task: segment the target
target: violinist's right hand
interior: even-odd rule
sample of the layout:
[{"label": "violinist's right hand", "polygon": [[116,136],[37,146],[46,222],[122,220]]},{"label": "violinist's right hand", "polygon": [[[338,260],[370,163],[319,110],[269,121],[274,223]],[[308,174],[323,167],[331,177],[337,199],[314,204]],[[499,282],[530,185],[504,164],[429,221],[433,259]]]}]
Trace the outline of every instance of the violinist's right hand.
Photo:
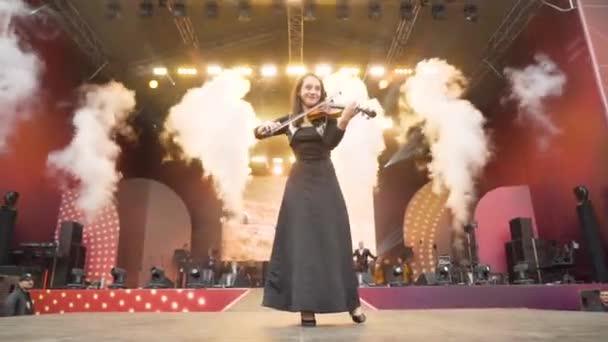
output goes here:
[{"label": "violinist's right hand", "polygon": [[256,128],[256,132],[257,134],[262,136],[270,134],[273,130],[280,126],[280,123],[273,121],[266,121],[260,125]]}]

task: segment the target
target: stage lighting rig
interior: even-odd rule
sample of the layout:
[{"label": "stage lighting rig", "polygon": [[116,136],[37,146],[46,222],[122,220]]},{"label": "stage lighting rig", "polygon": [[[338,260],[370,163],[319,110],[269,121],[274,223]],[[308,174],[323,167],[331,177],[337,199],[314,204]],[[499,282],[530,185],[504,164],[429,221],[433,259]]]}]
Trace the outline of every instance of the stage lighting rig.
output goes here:
[{"label": "stage lighting rig", "polygon": [[489,282],[490,278],[491,269],[489,265],[481,264],[479,264],[474,267],[474,283],[477,284],[486,284]]},{"label": "stage lighting rig", "polygon": [[313,0],[304,0],[303,7],[303,19],[306,21],[312,21],[316,20],[316,8],[315,1]]},{"label": "stage lighting rig", "polygon": [[108,285],[108,288],[113,289],[125,289],[126,287],[126,270],[117,267],[113,267],[111,270],[111,274],[113,278],[113,280],[112,284]]},{"label": "stage lighting rig", "polygon": [[435,275],[438,285],[447,285],[452,283],[452,267],[451,258],[446,255],[442,255],[438,257],[438,261],[435,270]]},{"label": "stage lighting rig", "polygon": [[16,207],[19,197],[19,193],[14,191],[8,191],[4,196],[4,202],[2,206],[3,209],[14,210],[16,209]]},{"label": "stage lighting rig", "polygon": [[403,0],[400,2],[399,13],[400,11],[400,16],[402,20],[412,20],[414,17],[414,4],[411,2],[414,0]]},{"label": "stage lighting rig", "polygon": [[151,275],[150,281],[146,287],[147,288],[155,289],[170,288],[174,287],[173,282],[166,277],[163,269],[153,266],[150,271]]},{"label": "stage lighting rig", "polygon": [[339,20],[348,20],[350,16],[350,8],[348,2],[348,0],[338,0],[337,4],[336,5],[336,18]]},{"label": "stage lighting rig", "polygon": [[251,5],[249,0],[239,0],[238,5],[238,20],[241,21],[250,21],[251,19]]},{"label": "stage lighting rig", "polygon": [[153,0],[142,0],[139,6],[139,10],[140,16],[145,17],[150,17],[152,16],[154,11],[154,7]]},{"label": "stage lighting rig", "polygon": [[71,282],[67,284],[67,288],[70,289],[85,289],[86,287],[84,279],[84,269],[75,268],[71,270]]},{"label": "stage lighting rig", "polygon": [[216,0],[207,0],[205,6],[206,17],[210,19],[216,19],[219,15],[219,8],[218,4]]},{"label": "stage lighting rig", "polygon": [[464,4],[464,15],[466,20],[470,22],[477,22],[479,16],[478,9],[477,5],[471,2],[469,2]]},{"label": "stage lighting rig", "polygon": [[368,10],[368,16],[370,20],[379,20],[382,16],[382,5],[379,0],[371,0],[369,1]]},{"label": "stage lighting rig", "polygon": [[437,1],[432,4],[431,9],[432,18],[438,20],[445,19],[447,10],[445,4],[441,1]]},{"label": "stage lighting rig", "polygon": [[197,267],[193,267],[188,274],[187,278],[186,287],[189,288],[201,288],[205,287],[204,281],[203,280],[201,270]]},{"label": "stage lighting rig", "polygon": [[106,18],[111,19],[116,19],[120,17],[121,13],[121,5],[119,1],[117,0],[107,0],[106,3]]},{"label": "stage lighting rig", "polygon": [[186,6],[185,2],[182,0],[175,0],[173,4],[172,12],[175,17],[186,17],[187,13]]}]

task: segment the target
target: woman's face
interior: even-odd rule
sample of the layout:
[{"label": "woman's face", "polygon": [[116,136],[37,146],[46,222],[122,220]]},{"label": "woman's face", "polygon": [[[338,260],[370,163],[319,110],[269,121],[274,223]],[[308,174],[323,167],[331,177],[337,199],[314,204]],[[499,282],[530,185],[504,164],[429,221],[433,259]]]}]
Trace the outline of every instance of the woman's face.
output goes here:
[{"label": "woman's face", "polygon": [[303,105],[309,108],[314,106],[319,103],[321,97],[321,93],[322,89],[321,86],[321,82],[316,78],[312,76],[307,76],[303,81],[299,96],[301,98]]}]

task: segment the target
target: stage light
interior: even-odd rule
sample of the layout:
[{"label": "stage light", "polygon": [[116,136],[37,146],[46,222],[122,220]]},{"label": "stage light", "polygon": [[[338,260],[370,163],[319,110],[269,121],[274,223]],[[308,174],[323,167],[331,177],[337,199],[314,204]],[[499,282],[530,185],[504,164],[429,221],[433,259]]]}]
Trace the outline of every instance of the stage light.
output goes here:
[{"label": "stage light", "polygon": [[414,72],[410,69],[406,68],[396,68],[398,69],[394,69],[394,73],[398,75],[408,75]]},{"label": "stage light", "polygon": [[239,10],[238,19],[240,21],[250,21],[251,19],[251,6],[249,1],[247,0],[240,0],[238,4],[238,12]]},{"label": "stage light", "polygon": [[475,4],[471,3],[465,3],[464,7],[464,11],[465,19],[468,21],[473,22],[477,22],[479,14],[478,13],[478,8]]},{"label": "stage light", "polygon": [[163,67],[155,67],[153,70],[153,74],[158,76],[162,76],[167,75],[167,68]]},{"label": "stage light", "polygon": [[474,281],[476,284],[487,283],[489,283],[488,282],[490,278],[490,274],[491,270],[489,265],[481,264],[475,266],[474,271]]},{"label": "stage light", "polygon": [[113,278],[113,280],[112,284],[108,285],[109,290],[110,289],[125,289],[126,287],[126,270],[125,270],[121,268],[113,267],[110,272]]},{"label": "stage light", "polygon": [[150,281],[146,287],[147,288],[157,289],[164,288],[169,288],[173,287],[173,283],[165,277],[164,269],[153,266],[150,270],[151,276]]},{"label": "stage light", "polygon": [[158,81],[153,79],[154,80],[150,80],[148,84],[150,89],[155,89],[157,88],[159,84]]},{"label": "stage light", "polygon": [[384,79],[382,80],[378,83],[378,87],[379,89],[383,89],[387,88],[389,84],[388,80]]},{"label": "stage light", "polygon": [[315,5],[314,0],[304,0],[303,7],[303,19],[306,21],[312,21],[316,20],[315,11]]},{"label": "stage light", "polygon": [[183,0],[175,0],[173,4],[172,12],[175,17],[184,17],[187,15],[186,10],[186,5]]},{"label": "stage light", "polygon": [[376,77],[380,77],[384,75],[385,73],[385,68],[381,66],[371,66],[369,70],[370,75]]},{"label": "stage light", "polygon": [[283,167],[280,165],[274,165],[272,169],[273,174],[279,176],[283,174]]},{"label": "stage light", "polygon": [[276,76],[277,72],[277,67],[273,65],[264,65],[263,67],[262,65],[261,72],[262,76],[267,77],[271,77]]},{"label": "stage light", "polygon": [[574,193],[579,202],[587,202],[589,197],[589,193],[588,189],[584,186],[580,185],[574,188]]},{"label": "stage light", "polygon": [[336,5],[336,18],[339,20],[348,20],[350,16],[350,8],[348,2],[348,0],[338,0],[337,4]]},{"label": "stage light", "polygon": [[400,4],[399,10],[401,18],[401,19],[406,20],[410,20],[414,18],[414,6],[412,2],[412,0],[402,0]]},{"label": "stage light", "polygon": [[382,7],[381,3],[377,0],[371,0],[369,1],[368,10],[368,18],[372,20],[379,20],[382,16]]},{"label": "stage light", "polygon": [[242,67],[238,67],[234,68],[234,71],[238,73],[239,75],[244,76],[249,76],[252,74],[253,70],[249,67],[241,66]]},{"label": "stage light", "polygon": [[332,71],[332,67],[326,64],[319,64],[321,65],[317,65],[315,69],[315,74],[321,77],[327,76],[331,74]]},{"label": "stage light", "polygon": [[139,6],[139,10],[140,16],[145,17],[149,17],[153,15],[154,7],[152,0],[142,0],[142,1]]},{"label": "stage light", "polygon": [[272,158],[272,162],[275,164],[283,164],[283,162],[284,162],[282,158],[278,157],[274,157],[276,158]]},{"label": "stage light", "polygon": [[182,67],[178,68],[177,73],[180,75],[197,75],[197,69],[193,68],[189,68]]},{"label": "stage light", "polygon": [[210,19],[215,19],[218,17],[219,13],[219,8],[218,4],[216,0],[207,0],[205,7],[206,17]]},{"label": "stage light", "polygon": [[296,162],[296,158],[294,156],[290,156],[289,159],[290,163],[292,163],[292,164]]},{"label": "stage light", "polygon": [[267,163],[267,158],[264,156],[253,156],[250,161],[253,163]]},{"label": "stage light", "polygon": [[202,276],[201,271],[198,267],[194,267],[188,272],[186,284],[186,288],[201,288],[205,287]]},{"label": "stage light", "polygon": [[106,17],[109,19],[116,19],[120,17],[121,13],[121,6],[118,0],[107,0],[106,3]]},{"label": "stage light", "polygon": [[19,193],[14,191],[8,191],[4,196],[4,203],[2,207],[3,209],[14,210],[17,204],[19,197]]},{"label": "stage light", "polygon": [[84,280],[84,269],[74,268],[71,271],[71,279],[70,283],[67,284],[67,288],[72,289],[84,289],[86,288]]},{"label": "stage light", "polygon": [[207,67],[207,74],[215,76],[216,75],[218,75],[222,73],[222,69],[220,66],[216,65],[211,65]]},{"label": "stage light", "polygon": [[291,75],[295,75],[299,76],[304,75],[307,71],[306,67],[301,65],[291,65],[287,66],[287,74]]},{"label": "stage light", "polygon": [[356,76],[358,75],[360,71],[358,68],[350,67],[343,67],[340,69],[340,73],[341,73],[352,76]]},{"label": "stage light", "polygon": [[437,2],[435,2],[431,7],[431,13],[433,18],[436,19],[444,19],[446,14],[446,8],[445,4],[441,1]]}]

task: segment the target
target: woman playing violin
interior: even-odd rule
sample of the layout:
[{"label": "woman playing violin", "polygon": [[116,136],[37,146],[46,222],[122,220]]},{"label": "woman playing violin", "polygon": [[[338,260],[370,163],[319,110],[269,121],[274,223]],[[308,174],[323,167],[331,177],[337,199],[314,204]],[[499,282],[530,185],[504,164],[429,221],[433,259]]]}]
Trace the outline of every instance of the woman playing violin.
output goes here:
[{"label": "woman playing violin", "polygon": [[289,118],[313,108],[325,100],[326,94],[321,79],[313,74],[306,74],[298,81],[294,89],[292,114],[271,122],[266,122],[255,129],[255,134],[258,139],[279,135],[286,135],[296,158],[288,178],[279,214],[271,257],[265,283],[263,305],[283,311],[300,312],[302,326],[316,326],[315,313],[349,312],[354,322],[363,323],[366,317],[361,310],[358,293],[358,286],[352,263],[351,251],[352,247],[350,228],[346,205],[330,157],[330,152],[340,143],[349,122],[356,113],[355,103],[347,104],[338,119],[328,115],[319,115],[312,120],[307,116],[273,132],[278,127]]}]

